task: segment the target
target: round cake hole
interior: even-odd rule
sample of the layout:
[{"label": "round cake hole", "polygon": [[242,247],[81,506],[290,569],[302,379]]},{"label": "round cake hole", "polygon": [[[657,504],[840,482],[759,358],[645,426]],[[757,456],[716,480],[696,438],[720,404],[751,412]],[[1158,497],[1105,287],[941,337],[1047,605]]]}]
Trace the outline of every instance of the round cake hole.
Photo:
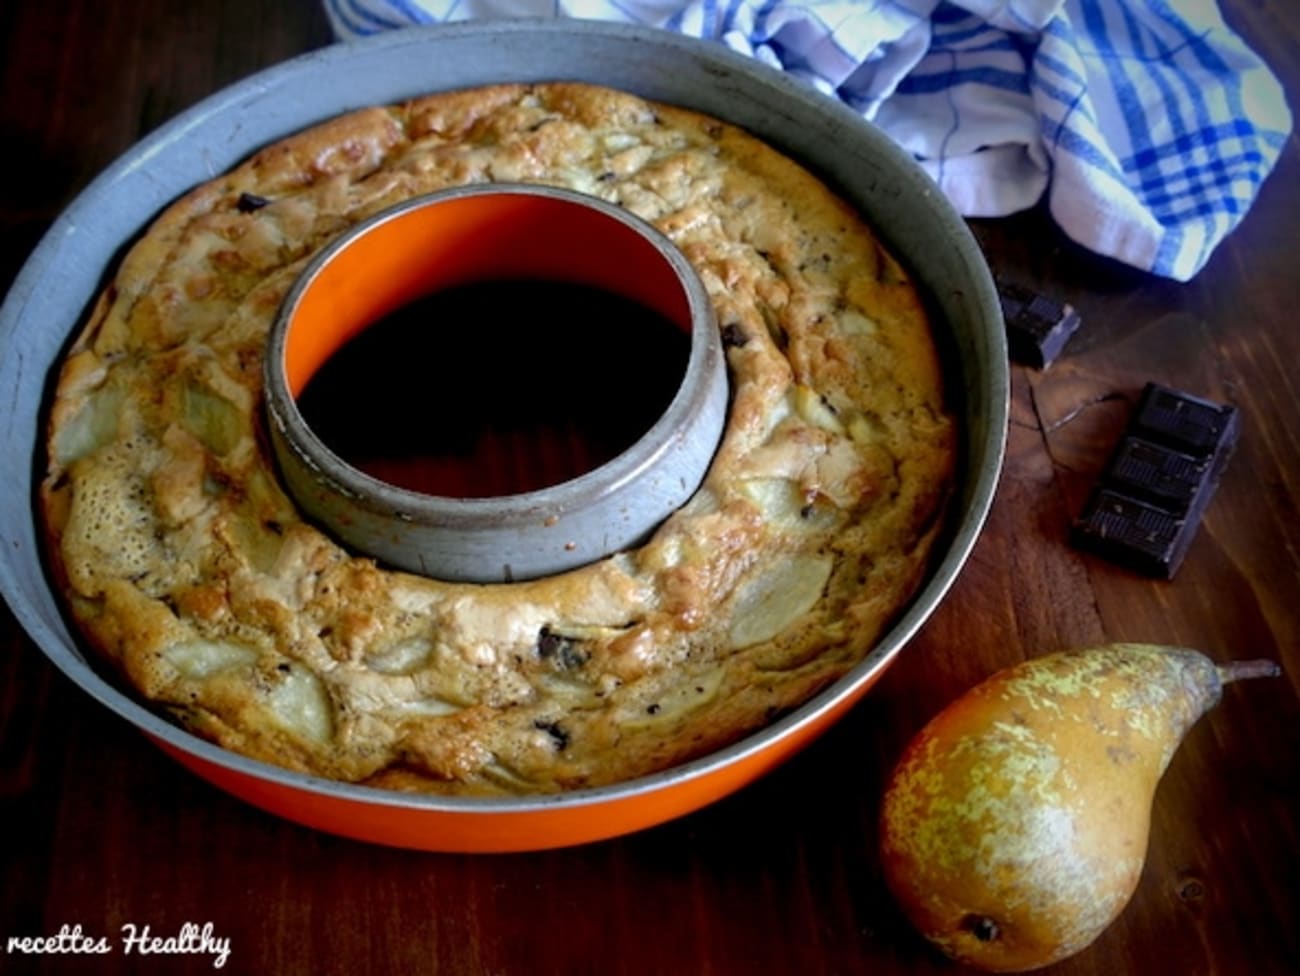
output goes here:
[{"label": "round cake hole", "polygon": [[528,579],[572,569],[639,544],[699,488],[721,437],[727,408],[727,373],[717,324],[706,290],[687,260],[663,234],[618,206],[568,189],[511,184],[454,187],[405,202],[353,226],[315,256],[295,282],[271,327],[264,373],[269,435],[282,478],[302,511],[346,545],[391,566],[438,578],[484,582]]},{"label": "round cake hole", "polygon": [[680,388],[690,351],[690,334],[658,311],[607,289],[565,281],[510,277],[447,287],[401,307],[350,339],[319,368],[296,399],[304,420],[322,442],[345,462],[379,480],[412,491],[455,498],[482,498],[531,492],[577,478],[620,455],[650,430]]}]

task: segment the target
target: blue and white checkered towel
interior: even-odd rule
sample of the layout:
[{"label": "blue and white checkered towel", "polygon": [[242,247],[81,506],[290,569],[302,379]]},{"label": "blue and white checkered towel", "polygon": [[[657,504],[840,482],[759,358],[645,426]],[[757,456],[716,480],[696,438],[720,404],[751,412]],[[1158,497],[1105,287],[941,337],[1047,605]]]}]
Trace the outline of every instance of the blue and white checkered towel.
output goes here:
[{"label": "blue and white checkered towel", "polygon": [[1290,132],[1291,118],[1281,87],[1267,68],[1225,24],[1213,0],[688,0],[323,0],[339,37],[350,38],[412,24],[523,16],[576,17],[639,23],[718,41],[795,75],[855,108],[915,156],[964,215],[997,217],[1030,207],[1046,192],[1052,215],[1069,236],[1093,250],[1162,276],[1188,281],[1248,210]]}]

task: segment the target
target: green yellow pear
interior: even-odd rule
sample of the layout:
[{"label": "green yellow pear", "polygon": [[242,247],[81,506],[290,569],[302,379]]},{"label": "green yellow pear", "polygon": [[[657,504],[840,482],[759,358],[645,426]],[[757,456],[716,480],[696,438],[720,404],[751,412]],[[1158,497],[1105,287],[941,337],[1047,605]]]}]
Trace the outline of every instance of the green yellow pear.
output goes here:
[{"label": "green yellow pear", "polygon": [[1091,944],[1127,904],[1137,884],[1146,855],[1152,801],[1158,781],[1189,728],[1218,701],[1225,681],[1280,673],[1271,661],[1250,661],[1218,666],[1197,651],[1149,645],[1117,644],[1035,658],[986,679],[942,711],[908,745],[887,786],[882,805],[880,840],[884,877],[901,907],[919,931],[954,959],[992,971],[1009,972],[1038,968],[1066,958]]}]

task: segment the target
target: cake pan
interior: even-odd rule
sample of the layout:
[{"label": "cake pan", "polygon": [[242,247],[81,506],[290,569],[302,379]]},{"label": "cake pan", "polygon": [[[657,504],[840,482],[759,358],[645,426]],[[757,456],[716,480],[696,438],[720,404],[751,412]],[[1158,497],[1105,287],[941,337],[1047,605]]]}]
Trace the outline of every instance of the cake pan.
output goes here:
[{"label": "cake pan", "polygon": [[[845,106],[775,71],[718,45],[648,28],[590,22],[514,20],[412,29],[318,50],[262,72],[208,98],[149,135],[91,183],[53,224],[23,268],[0,310],[0,389],[7,391],[0,450],[9,482],[0,500],[0,587],[16,618],[57,667],[92,698],[125,719],[191,770],[248,802],[301,824],[371,842],[437,851],[510,851],[559,847],[620,835],[690,812],[740,788],[788,758],[848,710],[870,688],[944,597],[972,549],[991,505],[1003,457],[1010,383],[1001,313],[990,273],[970,232],[926,174],[884,136]],[[41,456],[42,409],[52,369],[123,247],[171,200],[269,142],[341,112],[434,91],[491,83],[572,80],[602,84],[718,116],[745,128],[809,167],[860,211],[916,279],[932,307],[953,406],[964,434],[950,522],[922,588],[867,657],[836,683],[782,719],[731,746],[664,772],[611,786],[555,795],[508,798],[455,798],[401,794],[321,780],[240,757],[188,734],[151,712],[99,675],[66,622],[45,575],[33,498]]]}]

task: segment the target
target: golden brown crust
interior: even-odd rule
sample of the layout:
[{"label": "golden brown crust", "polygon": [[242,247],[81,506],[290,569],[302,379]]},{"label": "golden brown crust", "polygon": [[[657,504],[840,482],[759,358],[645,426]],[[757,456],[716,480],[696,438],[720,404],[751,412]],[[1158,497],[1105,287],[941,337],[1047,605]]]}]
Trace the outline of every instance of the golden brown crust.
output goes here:
[{"label": "golden brown crust", "polygon": [[[49,469],[41,494],[57,578],[88,641],[117,665],[138,693],[202,736],[256,758],[346,781],[447,792],[552,791],[608,783],[666,767],[733,741],[803,701],[862,659],[920,582],[951,478],[954,442],[933,341],[915,288],[851,210],[797,165],[729,124],[606,89],[555,83],[446,93],[350,114],[282,141],[173,204],[130,252],[64,364],[50,416]],[[725,437],[702,489],[641,548],[557,577],[506,585],[450,584],[391,571],[352,555],[302,520],[277,481],[260,433],[261,359],[266,332],[281,299],[308,258],[342,229],[396,202],[449,184],[517,180],[568,186],[620,204],[662,229],[692,261],[711,295],[726,340],[733,398]]]}]

